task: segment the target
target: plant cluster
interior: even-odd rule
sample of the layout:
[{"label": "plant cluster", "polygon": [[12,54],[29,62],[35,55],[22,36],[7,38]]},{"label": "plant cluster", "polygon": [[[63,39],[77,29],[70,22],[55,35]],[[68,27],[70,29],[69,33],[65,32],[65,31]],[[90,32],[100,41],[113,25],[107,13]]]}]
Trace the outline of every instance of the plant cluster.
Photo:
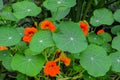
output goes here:
[{"label": "plant cluster", "polygon": [[[0,2],[0,11],[1,9],[0,16],[0,79],[11,80],[11,79],[24,80],[70,80],[115,80],[120,79],[120,9],[117,8],[120,7],[120,0],[38,0],[17,0],[19,1],[12,0],[5,2],[2,0]],[[115,5],[119,5],[117,7],[113,8]]]}]

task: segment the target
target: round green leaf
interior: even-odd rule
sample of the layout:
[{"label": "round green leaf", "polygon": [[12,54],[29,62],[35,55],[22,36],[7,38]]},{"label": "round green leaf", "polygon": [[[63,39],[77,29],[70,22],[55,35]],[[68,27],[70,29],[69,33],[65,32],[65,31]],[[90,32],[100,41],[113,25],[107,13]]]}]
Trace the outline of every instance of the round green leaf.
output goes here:
[{"label": "round green leaf", "polygon": [[0,45],[3,46],[11,46],[16,44],[20,42],[19,41],[21,40],[21,38],[19,34],[16,30],[17,29],[6,27],[0,27]]},{"label": "round green leaf", "polygon": [[1,17],[7,20],[16,21],[17,20],[15,16],[14,16],[12,12],[8,11],[4,11],[0,13]]},{"label": "round green leaf", "polygon": [[109,69],[111,65],[111,61],[109,57],[108,57],[106,52],[102,47],[92,44],[90,45],[89,45],[87,49],[80,54],[80,62],[83,68],[85,68],[88,72],[89,74],[95,77],[104,76]]},{"label": "round green leaf", "polygon": [[10,55],[10,51],[4,50],[6,51],[0,51],[0,61],[2,61],[2,65],[8,70],[11,71],[12,70],[11,66],[12,56]]},{"label": "round green leaf", "polygon": [[58,30],[59,28],[59,31],[53,34],[53,38],[56,44],[56,46],[62,50],[71,52],[72,53],[78,53],[84,50],[87,46],[87,42],[85,37],[83,33],[78,24],[77,24],[73,22],[63,22],[58,25],[59,26]]},{"label": "round green leaf", "polygon": [[90,22],[92,25],[97,27],[98,26],[102,25],[103,24],[107,25],[111,25],[114,21],[113,15],[111,11],[105,8],[100,8],[102,9],[97,9],[93,12],[93,16],[90,18]]},{"label": "round green leaf", "polygon": [[41,8],[37,6],[37,5],[32,2],[28,1],[22,1],[20,2],[15,3],[12,5],[14,13],[13,14],[17,17],[15,18],[21,19],[26,17],[27,16],[34,16],[38,15],[41,11]]},{"label": "round green leaf", "polygon": [[57,11],[57,9],[61,8],[59,7],[64,7],[68,8],[72,7],[76,4],[76,0],[45,0],[43,4],[44,6],[45,7],[49,10],[53,11]]},{"label": "round green leaf", "polygon": [[112,61],[112,70],[116,72],[120,72],[120,52],[114,52],[116,53],[112,53],[111,52],[110,57]]},{"label": "round green leaf", "polygon": [[16,28],[16,29],[22,38],[24,35],[24,28],[23,27],[20,27]]},{"label": "round green leaf", "polygon": [[115,36],[112,42],[112,48],[116,49],[116,50],[120,51],[120,36],[117,36],[116,38]]},{"label": "round green leaf", "polygon": [[88,39],[89,43],[99,44],[98,45],[105,43],[104,42],[103,38],[97,35],[93,32],[91,32],[90,34],[89,32]]},{"label": "round green leaf", "polygon": [[0,61],[4,61],[5,59],[5,58],[10,56],[10,52],[7,50],[3,51],[0,51]]},{"label": "round green leaf", "polygon": [[30,49],[35,52],[41,52],[48,47],[54,46],[54,44],[51,33],[49,30],[43,30],[45,31],[41,30],[39,31],[32,37],[32,41],[30,43]]},{"label": "round green leaf", "polygon": [[85,71],[83,74],[83,80],[96,80],[96,78],[90,75]]},{"label": "round green leaf", "polygon": [[105,32],[104,33],[97,35],[101,37],[102,37],[105,42],[110,42],[112,39],[111,35],[109,33]]},{"label": "round green leaf", "polygon": [[8,71],[12,71],[12,69],[11,65],[12,59],[14,57],[11,56],[7,56],[7,58],[6,56],[2,62],[2,64]]},{"label": "round green leaf", "polygon": [[27,48],[29,49],[26,49],[24,53],[25,53],[26,57],[28,54],[28,56],[32,55],[36,55],[41,53],[31,51],[31,49]]},{"label": "round green leaf", "polygon": [[20,72],[29,76],[34,76],[38,74],[41,70],[42,69],[45,62],[45,60],[43,56],[42,55],[32,56],[25,56],[21,54],[17,53],[17,55],[16,53],[12,60],[11,67],[12,65],[13,70],[16,70]]},{"label": "round green leaf", "polygon": [[15,46],[18,50],[22,52],[26,49],[28,48],[28,46],[26,42],[21,41],[17,44],[15,45],[17,46]]},{"label": "round green leaf", "polygon": [[112,48],[110,44],[105,42],[105,43],[101,45],[106,51],[107,52],[111,52],[112,50]]},{"label": "round green leaf", "polygon": [[115,25],[117,26],[114,26],[111,30],[112,33],[116,35],[119,34],[120,34],[120,25]]},{"label": "round green leaf", "polygon": [[120,9],[119,9],[115,11],[114,15],[114,19],[118,22],[120,22]]},{"label": "round green leaf", "polygon": [[59,20],[63,18],[69,13],[70,9],[71,8],[62,7],[61,6],[58,10],[52,13],[52,17],[56,20]]},{"label": "round green leaf", "polygon": [[26,80],[26,75],[20,73],[18,74],[17,75],[16,79],[19,80]]}]

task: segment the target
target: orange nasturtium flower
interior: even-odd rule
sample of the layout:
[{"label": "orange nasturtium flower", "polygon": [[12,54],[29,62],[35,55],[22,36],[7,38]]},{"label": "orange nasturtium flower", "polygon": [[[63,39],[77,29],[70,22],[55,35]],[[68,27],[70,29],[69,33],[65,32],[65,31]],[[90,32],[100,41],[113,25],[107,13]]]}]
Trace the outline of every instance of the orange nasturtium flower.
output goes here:
[{"label": "orange nasturtium flower", "polygon": [[60,55],[60,60],[67,66],[69,66],[71,61],[71,59],[66,56],[64,52],[63,51]]},{"label": "orange nasturtium flower", "polygon": [[5,46],[0,46],[0,51],[3,50],[7,50],[9,49]]},{"label": "orange nasturtium flower", "polygon": [[45,74],[50,76],[53,77],[55,77],[58,73],[59,75],[60,69],[60,67],[56,65],[56,62],[52,61],[48,61],[45,65],[44,72]]},{"label": "orange nasturtium flower", "polygon": [[42,22],[41,21],[40,28],[44,30],[47,29],[51,31],[51,32],[55,32],[56,28],[54,24],[50,21],[48,20],[46,20]]},{"label": "orange nasturtium flower", "polygon": [[97,34],[100,34],[106,32],[102,29],[101,29],[97,31]]},{"label": "orange nasturtium flower", "polygon": [[66,65],[64,66],[69,66],[71,61],[71,59],[66,56],[64,52],[61,52],[59,57],[56,59],[55,58],[55,62],[62,60],[61,61]]},{"label": "orange nasturtium flower", "polygon": [[61,61],[63,61],[65,65],[65,66],[69,66],[71,61],[71,59],[66,57],[61,58]]},{"label": "orange nasturtium flower", "polygon": [[24,33],[25,35],[23,37],[23,41],[30,43],[29,42],[31,41],[32,37],[37,31],[37,29],[33,27],[29,28],[31,27],[26,28],[24,29]]},{"label": "orange nasturtium flower", "polygon": [[80,22],[80,27],[84,33],[85,37],[86,36],[88,35],[89,27],[89,26],[86,20]]}]

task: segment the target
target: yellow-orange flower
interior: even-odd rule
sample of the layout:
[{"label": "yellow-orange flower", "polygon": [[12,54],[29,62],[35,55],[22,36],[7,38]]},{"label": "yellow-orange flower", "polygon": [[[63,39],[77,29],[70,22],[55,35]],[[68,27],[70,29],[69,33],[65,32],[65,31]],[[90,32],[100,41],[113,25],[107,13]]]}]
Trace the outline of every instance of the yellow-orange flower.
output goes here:
[{"label": "yellow-orange flower", "polygon": [[101,29],[97,31],[97,35],[105,32],[103,29]]},{"label": "yellow-orange flower", "polygon": [[47,29],[51,31],[51,32],[55,32],[56,28],[54,24],[50,21],[48,20],[46,20],[42,22],[41,21],[40,28],[44,30]]},{"label": "yellow-orange flower", "polygon": [[31,27],[27,28],[24,29],[24,33],[25,35],[23,37],[23,41],[30,43],[29,42],[31,41],[32,37],[37,31],[37,29],[33,27],[29,28]]},{"label": "yellow-orange flower", "polygon": [[71,61],[71,59],[66,56],[64,52],[61,52],[59,57],[58,58],[54,60],[56,62],[61,60],[65,65],[65,66],[69,66]]},{"label": "yellow-orange flower", "polygon": [[89,25],[88,25],[87,21],[83,20],[85,21],[81,21],[80,23],[80,27],[84,33],[85,36],[89,35],[88,34],[89,29]]},{"label": "yellow-orange flower", "polygon": [[60,55],[60,57],[59,57],[62,62],[67,66],[69,66],[71,61],[71,59],[66,56],[64,52],[63,51]]},{"label": "yellow-orange flower", "polygon": [[60,69],[60,67],[56,65],[56,62],[52,61],[48,61],[45,65],[44,72],[45,74],[50,76],[53,77],[55,77],[58,73],[59,75]]},{"label": "yellow-orange flower", "polygon": [[63,61],[65,65],[65,66],[69,66],[71,61],[71,59],[66,57],[61,58],[61,61]]},{"label": "yellow-orange flower", "polygon": [[4,46],[0,46],[0,51],[3,50],[8,50],[8,47]]}]

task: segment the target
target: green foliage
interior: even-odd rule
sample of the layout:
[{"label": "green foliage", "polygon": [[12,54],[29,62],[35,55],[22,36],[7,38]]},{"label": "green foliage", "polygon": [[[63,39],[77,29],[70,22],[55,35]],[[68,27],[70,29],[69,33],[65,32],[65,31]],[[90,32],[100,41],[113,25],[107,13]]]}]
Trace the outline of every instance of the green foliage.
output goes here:
[{"label": "green foliage", "polygon": [[118,22],[120,22],[120,14],[119,16],[120,12],[120,9],[119,9],[115,11],[114,15],[114,19]]},{"label": "green foliage", "polygon": [[112,52],[112,48],[110,44],[108,43],[103,43],[101,46],[107,51],[105,52],[109,52],[107,53]]},{"label": "green foliage", "polygon": [[26,80],[26,76],[23,74],[19,73],[16,78],[18,79],[16,80]]},{"label": "green foliage", "polygon": [[21,37],[25,36],[24,35],[24,28],[23,27],[20,27],[16,28],[16,29]]},{"label": "green foliage", "polygon": [[66,7],[67,8],[72,7],[76,4],[76,0],[45,0],[45,2],[43,4],[47,9],[52,11],[54,11],[52,12],[57,11],[57,9],[61,8],[62,7]]},{"label": "green foliage", "polygon": [[21,38],[19,34],[16,30],[17,29],[11,28],[4,26],[5,27],[0,27],[0,35],[1,33],[0,40],[0,45],[3,46],[11,46],[16,44],[19,43],[20,39],[21,41]]},{"label": "green foliage", "polygon": [[5,74],[0,74],[0,79],[3,80],[5,78]]},{"label": "green foliage", "polygon": [[26,49],[24,53],[26,53],[24,54],[29,56],[30,55],[36,55],[41,53],[32,51],[31,50],[30,48],[27,49]]},{"label": "green foliage", "polygon": [[8,71],[12,71],[11,65],[12,57],[10,54],[10,51],[0,51],[0,59],[2,62],[2,64]]},{"label": "green foliage", "polygon": [[[69,12],[71,7],[72,7],[76,4],[76,0],[46,0],[43,4],[45,8],[46,8],[51,11],[52,15],[55,20],[59,20],[65,17]],[[60,15],[62,16],[59,16]]]},{"label": "green foliage", "polygon": [[111,11],[105,8],[100,8],[102,9],[96,9],[93,13],[93,15],[90,19],[90,23],[94,26],[96,27],[102,25],[103,24],[107,25],[111,25],[114,21],[113,15]]},{"label": "green foliage", "polygon": [[2,63],[2,64],[8,71],[12,71],[11,64],[12,58],[14,57],[10,56],[6,56],[8,57],[5,57]]},{"label": "green foliage", "polygon": [[116,38],[115,36],[112,42],[112,48],[116,49],[116,50],[120,51],[120,46],[119,48],[120,42],[120,36],[117,36]]},{"label": "green foliage", "polygon": [[113,52],[115,53],[111,53],[110,56],[110,57],[112,61],[112,71],[119,72],[120,72],[120,52]]},{"label": "green foliage", "polygon": [[104,42],[103,38],[99,36],[92,32],[90,34],[89,32],[88,39],[89,43],[98,44],[99,45],[104,43]]},{"label": "green foliage", "polygon": [[54,41],[53,43],[52,35],[50,31],[46,31],[40,30],[42,31],[38,31],[33,37],[32,41],[30,43],[30,49],[35,52],[41,52],[48,47],[50,47],[54,46]]},{"label": "green foliage", "polygon": [[59,29],[59,31],[53,34],[53,38],[55,42],[57,47],[62,50],[71,52],[72,53],[78,53],[84,50],[87,46],[87,42],[85,37],[81,29],[80,29],[78,24],[71,22],[63,22],[57,26],[59,26],[58,31]]},{"label": "green foliage", "polygon": [[[58,10],[54,12],[52,12],[52,15],[55,20],[59,20],[63,18],[69,13],[70,9],[71,8],[61,7],[59,8],[58,9]],[[59,16],[60,15],[62,16]]]},{"label": "green foliage", "polygon": [[3,0],[0,0],[0,11],[3,7]]},{"label": "green foliage", "polygon": [[88,73],[95,77],[104,76],[109,69],[111,65],[111,63],[110,59],[107,55],[106,51],[101,47],[93,44],[89,45],[87,49],[80,54],[80,62],[83,67],[88,71]]},{"label": "green foliage", "polygon": [[98,35],[103,38],[104,42],[110,42],[112,39],[111,35],[109,33],[105,32],[101,34]]},{"label": "green foliage", "polygon": [[10,53],[9,51],[0,51],[0,61],[4,61],[4,59],[9,56],[10,56],[9,52]]},{"label": "green foliage", "polygon": [[18,70],[20,72],[30,76],[34,76],[38,74],[41,70],[42,69],[45,62],[45,60],[43,56],[42,55],[30,56],[25,56],[21,54],[23,53],[18,53],[13,57],[11,65],[13,70]]},{"label": "green foliage", "polygon": [[116,35],[119,34],[120,34],[120,25],[118,25],[114,26],[111,30],[112,34]]},{"label": "green foliage", "polygon": [[34,16],[38,15],[41,11],[41,8],[36,6],[34,3],[27,1],[22,1],[20,2],[15,3],[12,5],[13,9],[14,13],[13,13],[17,19],[21,19],[26,17],[27,16]]},{"label": "green foliage", "polygon": [[28,48],[27,43],[26,43],[22,41],[21,40],[18,44],[17,43],[15,47],[21,52],[22,52],[26,49]]},{"label": "green foliage", "polygon": [[12,12],[8,11],[4,11],[0,13],[1,17],[7,20],[16,21],[17,20],[15,16],[14,16]]},{"label": "green foliage", "polygon": [[[0,80],[13,80],[13,78],[17,80],[55,80],[53,79],[60,80],[116,80],[120,79],[120,39],[120,24],[119,26],[120,20],[120,0],[0,0]],[[105,30],[99,34],[97,34],[101,29]],[[56,69],[59,67],[60,68],[60,72]],[[50,31],[55,28],[55,31]],[[83,34],[88,33],[87,36]],[[58,71],[57,75],[54,73]],[[50,64],[49,62],[54,62]],[[45,71],[46,67],[48,69]]]}]

